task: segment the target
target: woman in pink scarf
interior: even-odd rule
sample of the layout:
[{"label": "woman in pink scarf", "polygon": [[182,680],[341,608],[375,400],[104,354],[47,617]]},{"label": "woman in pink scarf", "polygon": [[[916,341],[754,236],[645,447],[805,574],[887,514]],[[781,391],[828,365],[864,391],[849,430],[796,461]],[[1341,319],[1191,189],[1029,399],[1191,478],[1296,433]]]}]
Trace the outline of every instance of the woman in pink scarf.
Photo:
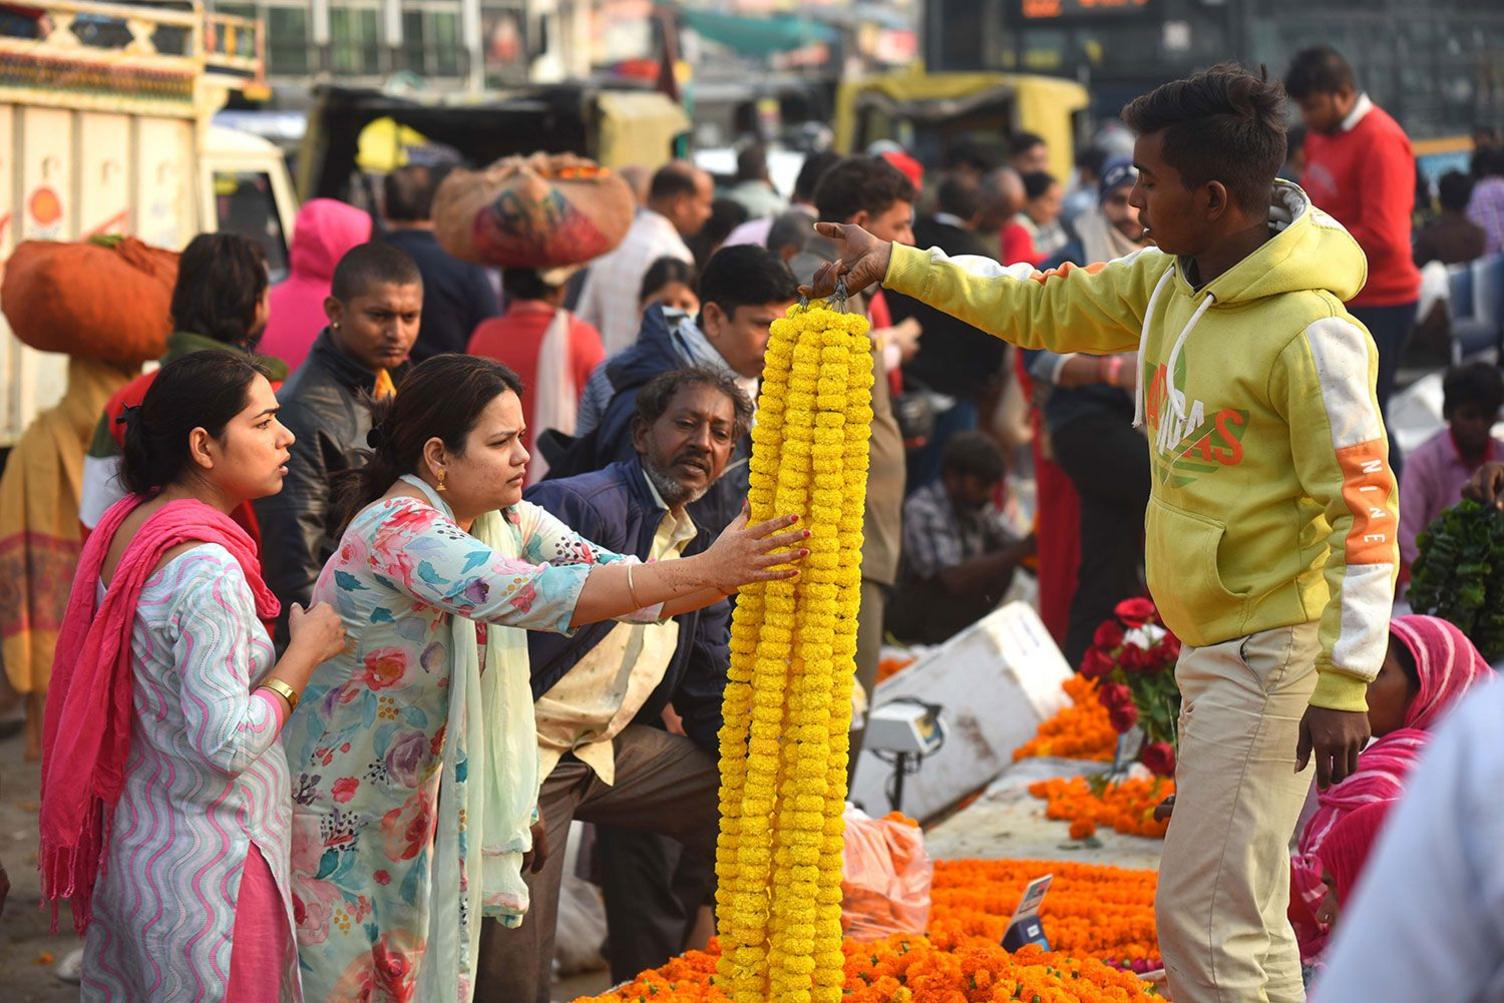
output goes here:
[{"label": "woman in pink scarf", "polygon": [[343,648],[343,628],[329,607],[293,611],[293,642],[276,666],[264,622],[277,615],[278,603],[262,582],[253,541],[227,514],[240,504],[280,491],[293,436],[276,420],[277,402],[262,369],[242,353],[207,349],[165,365],[139,408],[128,412],[121,477],[130,494],[107,511],[83,551],[58,642],[45,722],[40,823],[43,893],[55,911],[63,898],[72,899],[75,930],[86,934],[82,992],[83,1000],[260,1001],[301,1000],[288,884],[290,801],[288,766],[276,736],[315,667]]},{"label": "woman in pink scarf", "polygon": [[1321,846],[1340,820],[1363,805],[1396,800],[1403,794],[1406,776],[1417,760],[1433,726],[1471,686],[1489,677],[1492,671],[1468,639],[1452,623],[1430,616],[1410,615],[1393,619],[1387,659],[1367,691],[1368,715],[1374,741],[1360,754],[1357,771],[1340,783],[1318,793],[1318,807],[1301,833],[1297,852],[1292,855],[1290,917],[1300,943],[1303,960],[1311,962],[1325,947],[1328,929],[1315,918],[1328,889],[1322,878]]}]

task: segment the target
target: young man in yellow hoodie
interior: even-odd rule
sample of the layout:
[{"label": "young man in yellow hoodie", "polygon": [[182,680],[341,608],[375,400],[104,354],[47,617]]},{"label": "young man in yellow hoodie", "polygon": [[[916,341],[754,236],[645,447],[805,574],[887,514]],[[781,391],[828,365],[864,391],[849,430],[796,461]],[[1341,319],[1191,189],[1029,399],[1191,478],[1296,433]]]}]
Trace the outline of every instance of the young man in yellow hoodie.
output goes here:
[{"label": "young man in yellow hoodie", "polygon": [[839,272],[853,291],[877,281],[1026,348],[1105,354],[1139,350],[1138,421],[1146,425],[1154,480],[1145,531],[1150,590],[1165,621],[1185,643],[1176,674],[1183,698],[1175,814],[1163,849],[1157,909],[1160,943],[1176,1003],[1304,1000],[1300,960],[1286,912],[1289,888],[1288,845],[1311,782],[1310,763],[1322,788],[1347,776],[1368,736],[1365,690],[1383,662],[1397,560],[1397,494],[1374,390],[1378,359],[1370,335],[1342,306],[1364,286],[1367,262],[1355,241],[1293,185],[1274,180],[1285,156],[1284,98],[1279,86],[1230,65],[1163,86],[1131,103],[1123,117],[1138,135],[1134,156],[1140,175],[1131,197],[1158,246],[1103,264],[1044,273],[888,244],[853,226],[819,225],[841,247],[842,257],[815,276],[814,291],[829,291]]}]

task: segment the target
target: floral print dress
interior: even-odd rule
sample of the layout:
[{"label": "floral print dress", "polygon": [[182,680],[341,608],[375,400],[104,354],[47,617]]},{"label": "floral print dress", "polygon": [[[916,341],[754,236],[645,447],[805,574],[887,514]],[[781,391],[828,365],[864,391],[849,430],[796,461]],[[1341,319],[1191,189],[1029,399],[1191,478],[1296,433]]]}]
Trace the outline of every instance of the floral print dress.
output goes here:
[{"label": "floral print dress", "polygon": [[[410,497],[380,500],[356,515],[319,579],[311,599],[333,604],[354,641],[353,649],[319,667],[283,733],[293,787],[292,890],[302,976],[308,1000],[362,1000],[471,999],[475,958],[460,950],[457,972],[422,971],[437,963],[428,948],[440,939],[473,944],[480,917],[470,915],[463,896],[435,896],[434,875],[446,865],[435,853],[467,854],[462,817],[458,842],[435,841],[441,776],[465,784],[467,763],[443,763],[450,709],[449,691],[456,675],[450,618],[462,616],[491,629],[483,644],[503,646],[502,671],[528,674],[524,628],[567,632],[581,591],[593,565],[624,559],[586,542],[545,511],[526,502],[504,511],[503,545],[494,550],[460,528],[440,506]],[[657,614],[641,610],[630,619],[653,619]],[[479,873],[461,859],[460,875]]]}]

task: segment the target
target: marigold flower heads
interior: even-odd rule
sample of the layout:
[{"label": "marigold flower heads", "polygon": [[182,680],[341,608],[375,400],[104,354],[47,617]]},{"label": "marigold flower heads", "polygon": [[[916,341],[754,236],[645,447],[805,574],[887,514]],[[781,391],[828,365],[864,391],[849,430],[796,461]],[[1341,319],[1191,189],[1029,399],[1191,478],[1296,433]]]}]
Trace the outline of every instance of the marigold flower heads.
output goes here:
[{"label": "marigold flower heads", "polygon": [[871,412],[872,365],[865,317],[834,312],[818,301],[772,324],[749,472],[752,521],[797,514],[810,532],[808,557],[797,582],[769,582],[752,602],[738,602],[733,624],[732,664],[723,708],[721,814],[717,859],[720,938],[725,947],[717,964],[717,989],[738,1003],[769,1000],[838,1003],[843,991],[839,896],[842,862],[839,826],[846,793],[846,766],[860,579],[842,570],[859,567]]}]

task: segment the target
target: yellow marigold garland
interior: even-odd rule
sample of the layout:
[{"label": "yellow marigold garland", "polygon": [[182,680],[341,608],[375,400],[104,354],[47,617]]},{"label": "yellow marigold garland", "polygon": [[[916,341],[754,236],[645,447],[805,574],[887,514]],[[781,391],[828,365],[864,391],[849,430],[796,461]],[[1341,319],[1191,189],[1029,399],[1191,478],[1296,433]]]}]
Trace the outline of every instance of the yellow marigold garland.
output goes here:
[{"label": "yellow marigold garland", "polygon": [[721,824],[717,860],[721,956],[717,964],[717,986],[737,1003],[836,1003],[845,983],[841,925],[841,877],[849,733],[860,588],[860,568],[873,376],[866,318],[831,310],[818,301],[774,322],[767,353],[749,474],[751,519],[757,521],[788,514],[800,515],[810,532],[809,553],[798,580],[744,589],[734,616],[721,745]]}]

